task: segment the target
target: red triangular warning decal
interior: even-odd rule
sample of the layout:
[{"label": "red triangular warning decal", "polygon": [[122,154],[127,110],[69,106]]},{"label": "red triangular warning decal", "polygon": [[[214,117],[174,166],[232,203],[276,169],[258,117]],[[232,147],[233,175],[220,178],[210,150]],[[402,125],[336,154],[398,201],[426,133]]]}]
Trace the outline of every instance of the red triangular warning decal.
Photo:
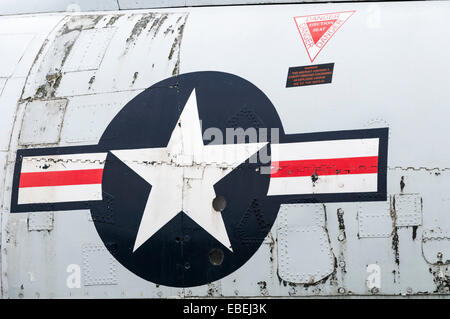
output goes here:
[{"label": "red triangular warning decal", "polygon": [[316,57],[326,44],[336,32],[355,11],[349,11],[345,12],[341,12],[325,14],[313,15],[294,17],[295,22],[299,31],[304,44],[310,59],[312,63]]},{"label": "red triangular warning decal", "polygon": [[334,24],[336,20],[325,20],[327,21],[307,22],[307,25],[315,45],[317,43],[326,31]]}]

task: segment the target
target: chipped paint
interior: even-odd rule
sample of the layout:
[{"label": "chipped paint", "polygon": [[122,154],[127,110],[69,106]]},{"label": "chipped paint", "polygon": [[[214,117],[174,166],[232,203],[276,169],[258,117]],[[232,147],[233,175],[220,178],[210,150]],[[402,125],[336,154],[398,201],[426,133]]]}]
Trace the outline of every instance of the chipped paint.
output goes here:
[{"label": "chipped paint", "polygon": [[147,28],[148,23],[153,20],[157,21],[161,20],[157,18],[155,14],[151,13],[143,16],[136,22],[129,36],[126,40],[127,44],[132,44],[139,37],[143,30]]},{"label": "chipped paint", "polygon": [[436,290],[432,292],[439,294],[449,294],[450,292],[450,275],[448,267],[439,265],[440,266],[433,266],[429,268],[429,272],[433,277],[433,281],[436,286]]},{"label": "chipped paint", "polygon": [[153,31],[153,38],[155,38],[159,31],[162,26],[166,20],[167,20],[168,16],[167,14],[162,14],[158,20],[155,20],[155,21],[152,25],[149,31]]},{"label": "chipped paint", "polygon": [[[125,14],[116,15],[79,15],[65,18],[55,33],[54,39],[45,41],[34,63],[22,95],[21,101],[46,100],[66,96],[76,95],[73,91],[82,91],[82,87],[78,86],[68,85],[67,79],[72,79],[72,70],[77,70],[77,66],[69,67],[64,67],[82,31],[94,29],[115,28],[121,28],[127,20],[120,20]],[[118,69],[123,70],[123,66],[134,63],[137,51],[150,50],[154,51],[156,47],[149,45],[148,38],[159,43],[167,37],[168,44],[167,59],[168,68],[159,62],[149,64],[153,73],[149,74],[149,69],[136,71],[132,74],[131,87],[140,88],[147,83],[149,77],[166,69],[172,70],[166,75],[178,74],[180,65],[180,47],[186,21],[188,14],[176,14],[175,19],[172,13],[147,13],[126,15],[135,19],[130,32],[124,40],[124,52],[114,61],[119,61]],[[97,93],[100,87],[105,87],[108,81],[112,81],[110,88],[116,88],[118,79],[113,76],[106,78],[98,71],[86,78],[88,84],[82,94],[91,93]],[[77,48],[77,53],[83,61],[83,52]],[[90,34],[83,37],[84,41],[89,41]],[[105,33],[104,37],[108,37],[109,33]],[[150,56],[158,57],[150,52]]]},{"label": "chipped paint", "polygon": [[207,286],[207,296],[211,297],[215,297],[222,296],[221,282],[219,281],[215,281],[217,282],[209,283]]},{"label": "chipped paint", "polygon": [[62,75],[61,71],[57,71],[59,72],[48,74],[46,76],[46,83],[38,87],[35,94],[34,99],[42,99],[51,98],[55,97],[55,93],[61,81]]},{"label": "chipped paint", "polygon": [[261,296],[268,296],[269,294],[269,293],[267,289],[267,285],[266,281],[261,281],[257,283],[259,287]]},{"label": "chipped paint", "polygon": [[138,76],[139,72],[135,72],[133,76],[133,79],[131,84],[134,85],[135,82]]},{"label": "chipped paint", "polygon": [[405,185],[406,185],[404,181],[404,176],[401,177],[400,186],[400,191],[403,192]]},{"label": "chipped paint", "polygon": [[[33,96],[26,96],[25,90],[31,85],[27,84],[22,95],[22,100],[38,99],[42,100],[54,98],[64,75],[62,71],[64,65],[81,31],[93,28],[100,20],[103,16],[90,15],[86,16],[75,16],[68,18],[56,35],[54,43],[46,41],[43,45],[36,59],[32,70],[37,68],[38,72],[34,71],[35,74],[32,85],[36,87]],[[45,57],[41,54],[46,50]]]},{"label": "chipped paint", "polygon": [[88,89],[91,89],[93,82],[94,84],[95,79],[95,75],[91,77],[88,83],[89,85]]},{"label": "chipped paint", "polygon": [[344,217],[344,213],[343,209],[339,208],[337,211],[337,214],[339,226],[339,230],[340,234],[338,234],[343,236],[338,238],[340,239],[338,240],[342,241],[346,239],[345,226]]},{"label": "chipped paint", "polygon": [[106,25],[106,27],[110,27],[114,25],[119,18],[123,16],[123,14],[116,14],[118,15],[113,15],[109,20]]},{"label": "chipped paint", "polygon": [[[187,16],[184,19],[183,23],[178,27],[178,35],[175,39],[172,45],[168,58],[171,61],[176,51],[176,63],[174,68],[172,72],[172,75],[177,75],[179,74],[180,62],[180,45],[183,37],[185,24],[186,24]],[[181,17],[177,20],[177,24],[179,22]]]},{"label": "chipped paint", "polygon": [[313,184],[313,188],[316,184],[316,183],[319,179],[319,174],[318,176],[317,171],[316,171],[312,174],[311,179]]},{"label": "chipped paint", "polygon": [[394,260],[395,264],[397,268],[392,271],[392,273],[394,277],[393,280],[395,284],[399,280],[400,274],[400,262],[399,245],[399,241],[398,228],[396,227],[397,221],[397,217],[395,203],[395,196],[390,195],[390,214],[392,221],[392,229],[391,238],[392,236],[391,244],[391,248],[393,252]]},{"label": "chipped paint", "polygon": [[412,238],[413,242],[415,240],[417,236],[417,232],[418,226],[412,226]]}]

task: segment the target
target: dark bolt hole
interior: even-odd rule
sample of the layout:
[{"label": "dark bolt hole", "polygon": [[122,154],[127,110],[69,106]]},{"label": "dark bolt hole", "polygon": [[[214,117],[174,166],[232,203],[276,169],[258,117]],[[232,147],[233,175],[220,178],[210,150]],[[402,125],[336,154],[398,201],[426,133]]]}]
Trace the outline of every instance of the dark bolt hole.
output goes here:
[{"label": "dark bolt hole", "polygon": [[213,265],[218,266],[222,264],[224,258],[224,254],[221,248],[215,248],[210,251],[209,256],[210,263]]},{"label": "dark bolt hole", "polygon": [[212,204],[215,211],[219,212],[223,211],[226,207],[227,203],[225,197],[220,195],[217,195],[213,200]]},{"label": "dark bolt hole", "polygon": [[180,237],[176,237],[175,240],[178,244],[180,241]]}]

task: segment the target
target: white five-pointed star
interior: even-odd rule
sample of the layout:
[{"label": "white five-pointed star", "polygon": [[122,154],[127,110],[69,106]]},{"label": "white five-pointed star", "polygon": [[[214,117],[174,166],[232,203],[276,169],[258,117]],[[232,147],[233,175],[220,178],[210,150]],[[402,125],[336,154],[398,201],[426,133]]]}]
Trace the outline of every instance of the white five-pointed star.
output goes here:
[{"label": "white five-pointed star", "polygon": [[232,247],[220,212],[213,210],[212,201],[216,196],[213,185],[266,145],[267,143],[226,144],[220,145],[204,145],[198,112],[195,90],[193,90],[171,135],[168,145],[164,148],[151,148],[110,151],[152,186],[142,217],[134,245],[133,252],[137,249],[180,212],[184,212],[199,225],[231,251]]}]

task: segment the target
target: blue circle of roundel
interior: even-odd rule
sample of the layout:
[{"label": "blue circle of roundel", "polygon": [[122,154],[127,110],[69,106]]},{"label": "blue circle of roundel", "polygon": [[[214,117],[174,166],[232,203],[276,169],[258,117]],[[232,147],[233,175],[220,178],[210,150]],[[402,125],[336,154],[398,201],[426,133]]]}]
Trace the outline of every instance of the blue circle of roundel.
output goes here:
[{"label": "blue circle of roundel", "polygon": [[[259,167],[271,165],[258,157],[258,162],[252,163],[247,160],[214,185],[215,193],[226,199],[226,207],[221,213],[233,251],[229,250],[182,211],[161,228],[133,253],[133,247],[146,203],[153,187],[109,151],[105,165],[102,185],[103,201],[91,209],[96,229],[109,251],[122,265],[140,277],[157,284],[178,287],[189,287],[201,285],[220,279],[237,270],[254,255],[273,225],[280,205],[267,196],[270,174],[261,174]],[[270,141],[271,128],[282,130],[281,123],[273,105],[261,90],[243,78],[227,73],[209,71],[189,73],[172,77],[155,84],[132,99],[115,117],[102,135],[99,145],[112,150],[166,147],[172,132],[191,93],[195,89],[199,116],[203,133],[207,128],[218,128],[226,136],[227,128],[255,128],[260,140]],[[258,152],[270,153],[270,143]],[[224,143],[238,143],[224,139]],[[166,197],[164,201],[170,202],[172,198]],[[212,142],[204,139],[205,145]],[[263,136],[261,132],[267,132],[267,137]]]}]

